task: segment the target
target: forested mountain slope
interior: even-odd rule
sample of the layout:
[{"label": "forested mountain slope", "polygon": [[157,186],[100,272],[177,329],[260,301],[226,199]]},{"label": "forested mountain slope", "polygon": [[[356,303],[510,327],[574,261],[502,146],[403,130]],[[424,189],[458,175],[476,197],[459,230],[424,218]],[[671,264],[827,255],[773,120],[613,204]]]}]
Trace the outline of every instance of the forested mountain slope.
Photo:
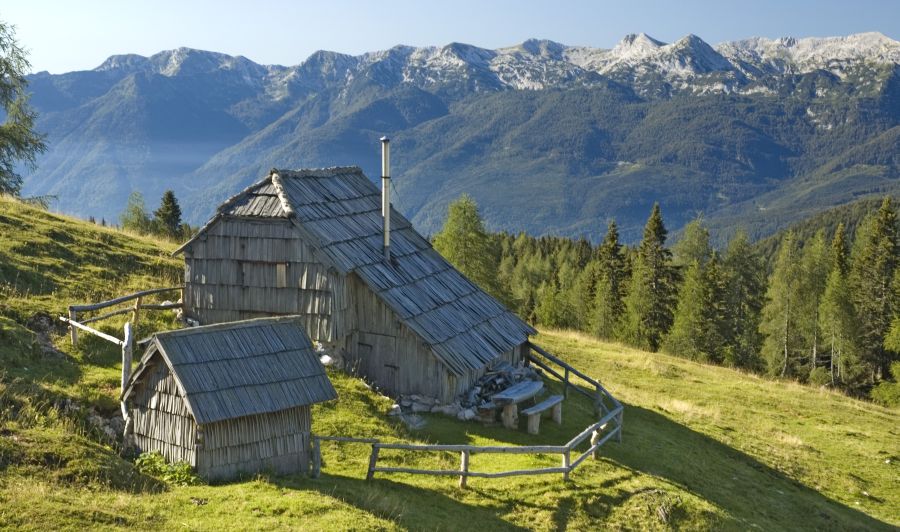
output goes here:
[{"label": "forested mountain slope", "polygon": [[427,234],[438,230],[447,204],[465,190],[482,206],[489,228],[600,239],[607,219],[616,218],[627,241],[637,240],[645,212],[658,199],[675,230],[702,211],[716,233],[725,236],[744,225],[753,237],[767,235],[804,216],[861,197],[897,191],[900,116],[900,43],[876,33],[824,39],[755,39],[711,46],[692,34],[668,45],[641,34],[626,36],[614,49],[602,50],[534,40],[492,51],[461,43],[422,48],[403,46],[357,56],[320,51],[293,67],[258,65],[245,58],[182,48],[148,56],[113,56],[95,70],[55,75],[40,73],[30,76],[30,90],[50,147],[24,185],[26,194],[56,194],[62,212],[115,219],[133,189],[152,199],[171,187],[190,209],[185,213],[194,224],[205,220],[218,203],[272,168],[360,164],[371,178],[379,176],[378,136],[394,137],[396,204]]}]

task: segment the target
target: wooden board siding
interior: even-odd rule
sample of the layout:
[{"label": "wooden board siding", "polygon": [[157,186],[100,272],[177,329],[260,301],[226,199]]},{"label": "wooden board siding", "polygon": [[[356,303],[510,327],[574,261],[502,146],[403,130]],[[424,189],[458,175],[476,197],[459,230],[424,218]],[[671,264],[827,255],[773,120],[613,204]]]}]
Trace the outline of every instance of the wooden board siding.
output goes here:
[{"label": "wooden board siding", "polygon": [[199,451],[197,461],[197,472],[208,480],[221,480],[266,471],[271,471],[278,474],[292,474],[308,470],[311,421],[310,407],[306,405],[273,413],[242,417],[209,424],[202,427],[202,447]]},{"label": "wooden board siding", "polygon": [[[355,310],[358,332],[347,340],[347,350],[350,356],[350,366],[369,381],[374,383],[386,394],[396,396],[402,394],[420,394],[435,397],[445,402],[452,402],[458,394],[468,391],[483,374],[486,368],[470,371],[458,376],[453,374],[434,354],[421,338],[403,324],[392,310],[356,276],[351,274],[346,284],[350,287],[350,300]],[[520,347],[504,353],[499,357],[515,364],[521,359]]]},{"label": "wooden board siding", "polygon": [[297,228],[288,221],[279,218],[261,219],[225,217],[210,226],[204,235],[185,248],[185,301],[190,315],[204,324],[220,323],[271,315],[301,315],[310,339],[328,343],[344,337],[353,324],[346,321],[347,297],[342,275],[318,262],[316,250],[302,239]]},{"label": "wooden board siding", "polygon": [[156,363],[144,377],[144,381],[133,397],[131,411],[136,445],[141,452],[159,452],[170,462],[184,461],[195,467],[196,463],[195,445],[197,432],[195,422],[191,416],[168,368],[161,358],[157,356]]}]

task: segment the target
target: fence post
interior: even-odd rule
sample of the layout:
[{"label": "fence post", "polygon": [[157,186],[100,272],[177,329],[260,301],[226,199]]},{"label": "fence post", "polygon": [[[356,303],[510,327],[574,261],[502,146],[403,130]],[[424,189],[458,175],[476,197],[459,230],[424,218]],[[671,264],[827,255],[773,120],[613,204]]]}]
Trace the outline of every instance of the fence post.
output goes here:
[{"label": "fence post", "polygon": [[563,473],[563,480],[567,482],[569,478],[570,456],[570,449],[567,449],[563,454],[562,462],[562,466],[565,470]]},{"label": "fence post", "polygon": [[469,465],[469,451],[465,450],[461,452],[461,461],[459,483],[459,488],[467,488],[467,476]]},{"label": "fence post", "polygon": [[567,365],[565,368],[564,375],[564,379],[563,394],[564,398],[568,398],[569,376],[569,369]]},{"label": "fence post", "polygon": [[138,297],[135,302],[133,309],[133,317],[132,322],[135,329],[137,328],[138,324],[139,315],[142,301],[142,297]]},{"label": "fence post", "polygon": [[624,407],[619,413],[617,417],[617,430],[616,439],[618,443],[622,443],[622,431],[623,423]]},{"label": "fence post", "polygon": [[132,323],[126,322],[124,326],[124,340],[122,344],[122,362],[121,385],[121,391],[123,392],[128,384],[131,374],[132,369],[133,347],[133,336],[131,324]]},{"label": "fence post", "polygon": [[[74,325],[69,325],[70,331],[70,336],[73,347],[77,342],[77,329]],[[69,320],[73,321],[77,321],[77,313],[70,307],[68,312]]]},{"label": "fence post", "polygon": [[372,480],[374,476],[376,464],[379,452],[379,448],[378,444],[373,444],[369,464],[366,480]]},{"label": "fence post", "polygon": [[312,478],[318,478],[320,474],[321,468],[321,454],[320,441],[317,436],[313,436],[312,458],[313,462],[312,469]]}]

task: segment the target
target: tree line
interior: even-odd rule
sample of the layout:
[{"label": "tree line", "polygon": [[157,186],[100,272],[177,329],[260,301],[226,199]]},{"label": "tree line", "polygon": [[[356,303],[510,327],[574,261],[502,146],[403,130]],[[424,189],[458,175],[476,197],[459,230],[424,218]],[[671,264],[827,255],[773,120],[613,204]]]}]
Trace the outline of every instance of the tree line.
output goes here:
[{"label": "tree line", "polygon": [[472,198],[464,196],[450,205],[446,224],[434,238],[434,247],[462,272],[531,323],[549,327],[578,329],[597,337],[644,349],[840,389],[855,395],[870,394],[884,403],[900,402],[900,385],[890,381],[900,375],[900,249],[897,213],[891,199],[886,197],[877,210],[866,215],[851,236],[840,223],[829,241],[823,229],[803,241],[789,231],[781,240],[773,257],[767,257],[740,230],[721,251],[711,245],[709,232],[700,217],[687,225],[675,245],[667,247],[668,234],[659,206],[654,204],[638,245],[628,247],[620,241],[616,221],[610,221],[603,241],[597,246],[584,239],[487,232]]},{"label": "tree line", "polygon": [[125,208],[120,216],[120,221],[123,229],[129,230],[142,234],[150,234],[178,241],[190,238],[196,230],[181,220],[182,212],[178,201],[173,191],[167,189],[162,195],[159,206],[152,214],[147,211],[142,194],[138,191],[132,192],[129,197]]}]

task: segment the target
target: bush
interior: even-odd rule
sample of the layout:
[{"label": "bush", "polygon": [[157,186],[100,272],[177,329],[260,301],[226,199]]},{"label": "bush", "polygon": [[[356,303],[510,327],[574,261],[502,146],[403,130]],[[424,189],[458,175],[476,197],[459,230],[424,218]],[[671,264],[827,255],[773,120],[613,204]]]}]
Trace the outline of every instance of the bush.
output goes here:
[{"label": "bush", "polygon": [[158,452],[143,453],[136,459],[135,464],[136,468],[142,473],[159,479],[169,484],[180,486],[200,485],[200,479],[195,475],[191,466],[185,462],[179,462],[172,464],[167,463],[162,455]]},{"label": "bush", "polygon": [[890,369],[894,382],[889,381],[885,381],[876,386],[871,390],[870,395],[873,401],[888,407],[900,407],[900,377],[900,361],[896,361],[891,364]]},{"label": "bush", "polygon": [[832,378],[829,369],[825,367],[817,367],[811,371],[809,377],[809,383],[816,386],[828,386],[832,384]]}]

